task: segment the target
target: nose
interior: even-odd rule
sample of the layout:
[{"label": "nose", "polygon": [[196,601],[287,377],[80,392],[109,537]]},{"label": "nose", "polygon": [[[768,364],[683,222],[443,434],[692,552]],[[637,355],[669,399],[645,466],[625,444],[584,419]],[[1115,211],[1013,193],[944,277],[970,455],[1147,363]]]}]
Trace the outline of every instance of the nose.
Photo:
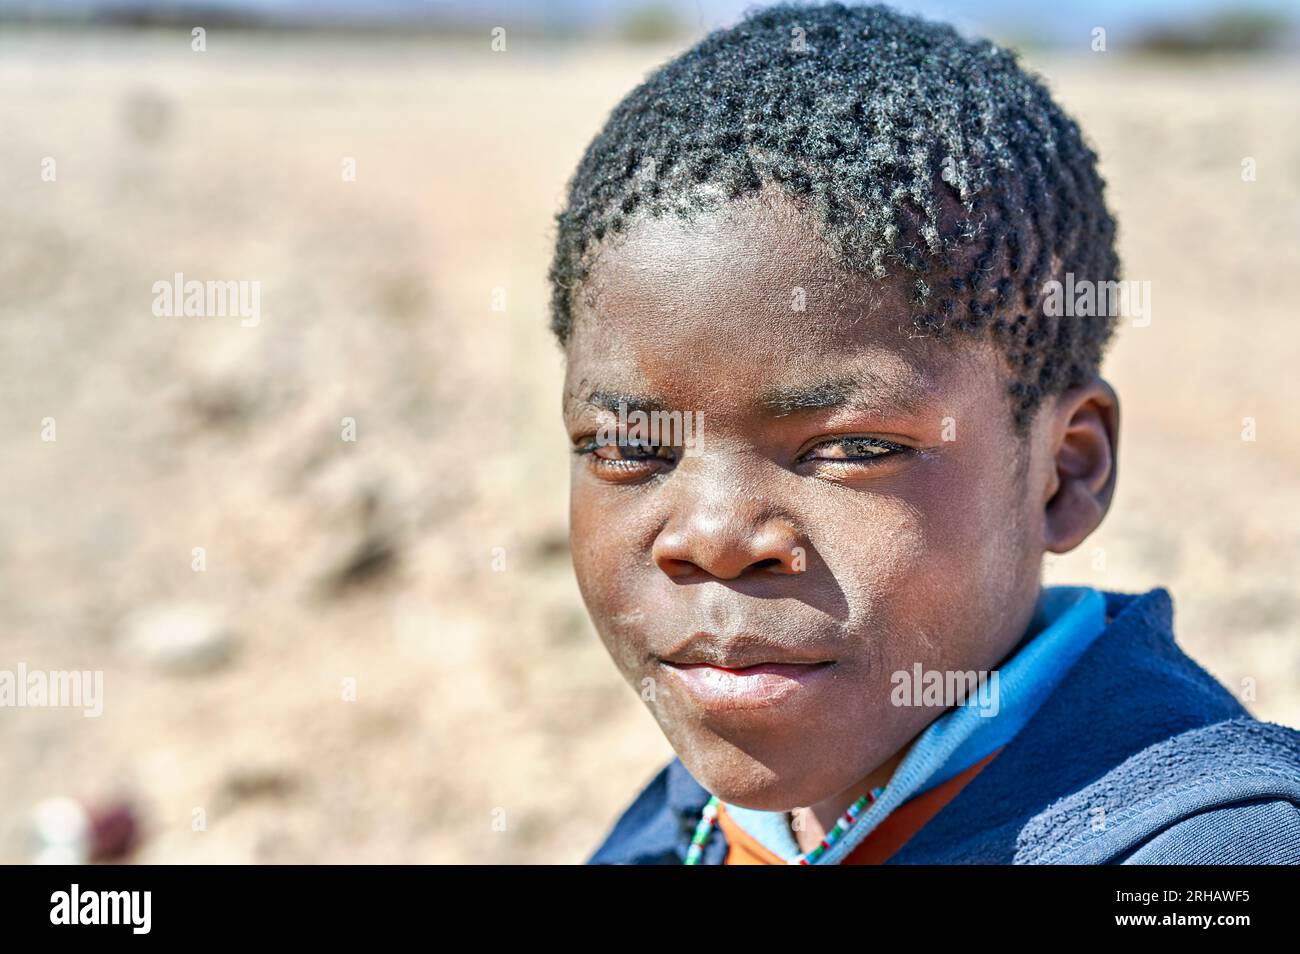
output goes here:
[{"label": "nose", "polygon": [[657,536],[652,546],[652,556],[657,566],[669,577],[676,579],[702,573],[720,579],[735,579],[749,573],[798,574],[807,567],[808,541],[784,515],[758,512],[743,504],[739,506],[695,508],[691,513],[670,521]]}]

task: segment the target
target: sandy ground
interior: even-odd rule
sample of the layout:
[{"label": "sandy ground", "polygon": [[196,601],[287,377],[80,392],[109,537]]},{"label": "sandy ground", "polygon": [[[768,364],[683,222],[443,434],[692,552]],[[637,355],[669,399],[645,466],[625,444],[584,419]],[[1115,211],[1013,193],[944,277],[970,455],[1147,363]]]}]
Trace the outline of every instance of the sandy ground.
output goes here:
[{"label": "sandy ground", "polygon": [[[411,41],[374,46],[209,36],[208,53],[191,53],[187,37],[4,34],[0,50],[0,668],[103,670],[104,714],[37,708],[0,710],[0,860],[31,858],[25,820],[50,795],[131,799],[144,825],[137,860],[196,862],[578,862],[672,750],[598,645],[572,581],[565,532],[567,461],[558,411],[560,360],[545,331],[551,220],[571,168],[606,111],[666,51],[582,46],[490,52]],[[1300,727],[1300,387],[1291,283],[1300,268],[1300,137],[1292,100],[1297,70],[1271,65],[1173,67],[1105,56],[1037,63],[1102,153],[1129,278],[1152,282],[1152,324],[1122,330],[1108,369],[1124,400],[1119,498],[1103,529],[1078,552],[1050,562],[1047,579],[1125,590],[1170,587],[1181,644],[1264,718]],[[261,321],[154,316],[152,284],[174,275],[261,282]],[[192,625],[211,658],[194,673],[160,659],[139,612],[172,608]],[[1257,182],[1241,181],[1242,157],[1256,159]],[[342,418],[355,419],[357,441],[341,440]],[[41,440],[44,418],[54,418],[57,441]],[[1241,440],[1244,417],[1254,418],[1257,440]],[[54,157],[57,179],[42,181],[44,158]],[[356,182],[342,177],[345,158],[356,159]]]}]

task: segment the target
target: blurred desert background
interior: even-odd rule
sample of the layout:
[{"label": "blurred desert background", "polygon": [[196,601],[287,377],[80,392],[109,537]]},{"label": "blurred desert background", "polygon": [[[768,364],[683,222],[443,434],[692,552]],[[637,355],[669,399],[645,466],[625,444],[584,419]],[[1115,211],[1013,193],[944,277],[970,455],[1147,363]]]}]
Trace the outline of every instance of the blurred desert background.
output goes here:
[{"label": "blurred desert background", "polygon": [[[145,862],[582,862],[637,791],[673,754],[651,717],[617,674],[588,622],[570,568],[566,527],[568,454],[559,415],[561,356],[549,337],[545,275],[566,179],[609,108],[653,67],[691,42],[704,21],[640,18],[628,30],[557,36],[482,6],[462,31],[207,28],[205,53],[191,50],[190,19],[118,23],[0,21],[0,669],[103,670],[103,716],[52,708],[0,709],[0,861],[41,859],[67,798],[138,830],[129,860]],[[1300,342],[1292,283],[1300,271],[1300,70],[1293,47],[1265,54],[1124,47],[1093,53],[1084,15],[1070,39],[1025,52],[1100,151],[1128,278],[1152,282],[1150,326],[1123,325],[1107,367],[1123,401],[1118,499],[1102,530],[1079,550],[1049,563],[1045,579],[1119,590],[1171,589],[1180,644],[1265,719],[1300,727]],[[153,315],[153,282],[187,278],[261,281],[261,322]],[[492,52],[490,29],[507,28],[507,50]],[[355,420],[356,441],[342,440],[342,419]]]}]

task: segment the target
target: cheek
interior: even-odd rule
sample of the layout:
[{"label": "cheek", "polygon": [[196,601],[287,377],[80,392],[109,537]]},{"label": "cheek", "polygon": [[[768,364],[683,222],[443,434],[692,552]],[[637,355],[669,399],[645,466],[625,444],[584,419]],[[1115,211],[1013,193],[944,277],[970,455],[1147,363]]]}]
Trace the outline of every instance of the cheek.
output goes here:
[{"label": "cheek", "polygon": [[987,566],[990,558],[1001,563],[1022,522],[1023,496],[1015,474],[1014,455],[1002,435],[994,433],[972,433],[961,442],[944,451],[925,481],[920,484],[916,499],[927,525],[927,538],[935,551],[950,556],[968,554],[966,576],[979,576],[981,570],[1001,568]]},{"label": "cheek", "polygon": [[628,525],[617,502],[600,499],[591,489],[574,486],[570,498],[570,540],[572,560],[579,589],[594,626],[617,666],[629,677],[641,668],[640,633],[645,611],[635,598],[634,581],[638,579],[638,550],[634,528]]},{"label": "cheek", "polygon": [[1026,585],[1037,580],[1037,565],[1022,533],[1026,503],[1009,459],[986,451],[985,445],[973,444],[954,456],[951,471],[918,502],[922,523],[922,565],[915,569],[916,585],[909,591],[918,633],[913,658],[904,662],[920,661],[932,669],[984,669],[996,663],[1009,637],[1017,635]]},{"label": "cheek", "polygon": [[575,487],[570,494],[570,542],[572,559],[578,584],[583,597],[594,617],[610,598],[609,591],[615,586],[621,575],[617,572],[619,561],[615,540],[599,507],[586,494]]},{"label": "cheek", "polygon": [[955,449],[915,470],[889,492],[865,494],[858,498],[828,500],[819,517],[821,550],[833,576],[849,596],[851,616],[869,629],[886,629],[895,635],[892,645],[957,640],[960,630],[981,628],[999,602],[1020,586],[1026,563],[1021,526],[1024,502],[1014,493],[1009,462],[993,455],[977,456],[973,448]]},{"label": "cheek", "polygon": [[815,545],[848,598],[850,616],[862,620],[879,620],[894,607],[906,612],[907,606],[897,607],[900,597],[905,597],[910,587],[918,583],[925,566],[928,543],[925,516],[905,497],[873,494],[850,499],[848,508],[843,501],[833,501],[817,525],[822,528]]}]

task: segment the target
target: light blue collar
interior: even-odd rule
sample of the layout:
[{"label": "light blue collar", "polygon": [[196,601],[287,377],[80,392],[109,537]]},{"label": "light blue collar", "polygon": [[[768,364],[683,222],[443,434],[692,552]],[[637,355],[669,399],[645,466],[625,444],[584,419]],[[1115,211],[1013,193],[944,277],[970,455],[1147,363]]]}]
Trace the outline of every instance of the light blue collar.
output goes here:
[{"label": "light blue collar", "polygon": [[[1105,597],[1092,587],[1043,587],[1036,610],[1027,632],[1037,634],[1027,639],[986,685],[996,690],[996,711],[987,715],[982,698],[986,699],[987,688],[944,713],[920,734],[877,801],[864,811],[836,845],[822,855],[814,864],[836,864],[849,855],[889,813],[909,799],[951,779],[1010,741],[1035,713],[1069,670],[1105,627]],[[793,860],[801,854],[785,812],[758,811],[725,804],[726,812],[739,826],[780,857]]]}]

